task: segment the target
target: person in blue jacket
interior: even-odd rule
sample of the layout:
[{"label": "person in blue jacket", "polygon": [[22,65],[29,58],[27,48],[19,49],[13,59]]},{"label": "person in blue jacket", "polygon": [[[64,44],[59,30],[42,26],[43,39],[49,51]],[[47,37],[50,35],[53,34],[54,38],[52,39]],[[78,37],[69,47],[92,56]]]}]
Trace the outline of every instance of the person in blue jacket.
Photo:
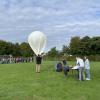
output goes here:
[{"label": "person in blue jacket", "polygon": [[60,62],[58,62],[55,67],[56,72],[62,72],[63,68],[62,67],[62,63]]},{"label": "person in blue jacket", "polygon": [[67,64],[67,62],[64,58],[62,61],[63,68],[64,74],[66,77],[68,73],[69,72],[69,68]]}]

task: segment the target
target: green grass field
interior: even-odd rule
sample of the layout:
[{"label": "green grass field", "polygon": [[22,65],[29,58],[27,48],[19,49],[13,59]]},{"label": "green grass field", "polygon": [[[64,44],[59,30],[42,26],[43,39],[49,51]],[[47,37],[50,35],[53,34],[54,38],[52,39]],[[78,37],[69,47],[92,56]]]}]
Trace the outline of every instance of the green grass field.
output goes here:
[{"label": "green grass field", "polygon": [[[90,81],[83,81],[81,82],[76,79],[76,74],[78,73],[74,71],[74,73],[69,72],[68,76],[66,78],[62,72],[60,73],[55,72],[54,69],[55,62],[45,61],[42,65],[41,73],[35,73],[35,67],[34,63],[8,64],[1,64],[0,67],[0,100],[100,100],[100,62],[92,62],[91,65],[91,76],[92,80]],[[73,63],[74,62],[69,62],[69,65]]]}]

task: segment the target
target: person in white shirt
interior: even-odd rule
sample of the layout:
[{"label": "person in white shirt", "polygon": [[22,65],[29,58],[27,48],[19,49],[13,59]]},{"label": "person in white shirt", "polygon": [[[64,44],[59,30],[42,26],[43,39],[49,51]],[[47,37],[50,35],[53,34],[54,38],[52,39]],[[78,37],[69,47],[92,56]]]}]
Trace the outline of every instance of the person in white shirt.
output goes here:
[{"label": "person in white shirt", "polygon": [[78,71],[79,69],[79,80],[82,81],[84,80],[84,63],[83,59],[79,58],[81,57],[76,57],[77,62],[76,63],[77,66],[79,66]]},{"label": "person in white shirt", "polygon": [[90,80],[90,63],[87,57],[84,57],[85,61],[85,68],[86,76],[86,80]]}]

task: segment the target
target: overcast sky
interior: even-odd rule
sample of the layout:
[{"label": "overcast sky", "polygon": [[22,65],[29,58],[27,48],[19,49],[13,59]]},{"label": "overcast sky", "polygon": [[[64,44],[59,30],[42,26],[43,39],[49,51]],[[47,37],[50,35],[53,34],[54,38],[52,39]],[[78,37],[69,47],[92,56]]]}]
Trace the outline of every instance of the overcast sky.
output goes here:
[{"label": "overcast sky", "polygon": [[45,33],[47,37],[47,45],[46,50],[50,49],[50,48],[55,46],[58,48],[56,49],[61,49],[62,45],[67,44],[67,46],[70,41],[71,37],[76,36],[80,36],[82,37],[87,35],[91,37],[94,36],[100,36],[100,0],[0,0],[0,39],[13,42],[18,42],[20,43],[27,40],[28,35],[33,31],[41,31]]}]

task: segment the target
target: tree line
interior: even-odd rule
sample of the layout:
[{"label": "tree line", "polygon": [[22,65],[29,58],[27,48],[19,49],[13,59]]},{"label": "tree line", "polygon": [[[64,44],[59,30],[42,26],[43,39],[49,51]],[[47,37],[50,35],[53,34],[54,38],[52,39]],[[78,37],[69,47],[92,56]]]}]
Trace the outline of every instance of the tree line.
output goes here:
[{"label": "tree line", "polygon": [[100,61],[100,37],[91,37],[91,38],[88,36],[86,36],[82,38],[78,37],[72,37],[69,45],[63,45],[62,49],[59,53],[59,51],[57,51],[56,47],[52,48],[51,49],[48,53],[48,57],[52,59],[53,58],[63,58],[61,59],[66,58],[68,60],[74,60],[76,56],[82,56],[80,57],[87,56],[92,60]]},{"label": "tree line", "polygon": [[71,39],[70,46],[70,53],[73,55],[100,55],[100,37],[95,37],[91,38],[87,36],[86,36],[82,38],[78,37],[74,37]]},{"label": "tree line", "polygon": [[[91,59],[96,60],[94,59],[100,60],[100,37],[92,37],[86,36],[82,38],[78,37],[72,37],[69,45],[64,45],[62,46],[62,50],[60,51],[56,49],[56,47],[51,48],[50,51],[48,51],[45,58],[48,59],[55,59],[63,57],[69,57],[69,59],[74,57],[78,55],[79,56],[89,56]],[[0,55],[11,55],[15,57],[21,56],[24,57],[29,57],[34,55],[34,54],[28,43],[24,42],[20,44],[18,43],[14,43],[8,42],[1,40],[0,41]]]},{"label": "tree line", "polygon": [[21,56],[24,57],[28,57],[33,56],[33,52],[30,47],[28,43],[24,42],[20,44],[18,43],[14,43],[16,44],[9,42],[5,42],[7,41],[0,40],[0,55],[11,55],[15,57]]}]

